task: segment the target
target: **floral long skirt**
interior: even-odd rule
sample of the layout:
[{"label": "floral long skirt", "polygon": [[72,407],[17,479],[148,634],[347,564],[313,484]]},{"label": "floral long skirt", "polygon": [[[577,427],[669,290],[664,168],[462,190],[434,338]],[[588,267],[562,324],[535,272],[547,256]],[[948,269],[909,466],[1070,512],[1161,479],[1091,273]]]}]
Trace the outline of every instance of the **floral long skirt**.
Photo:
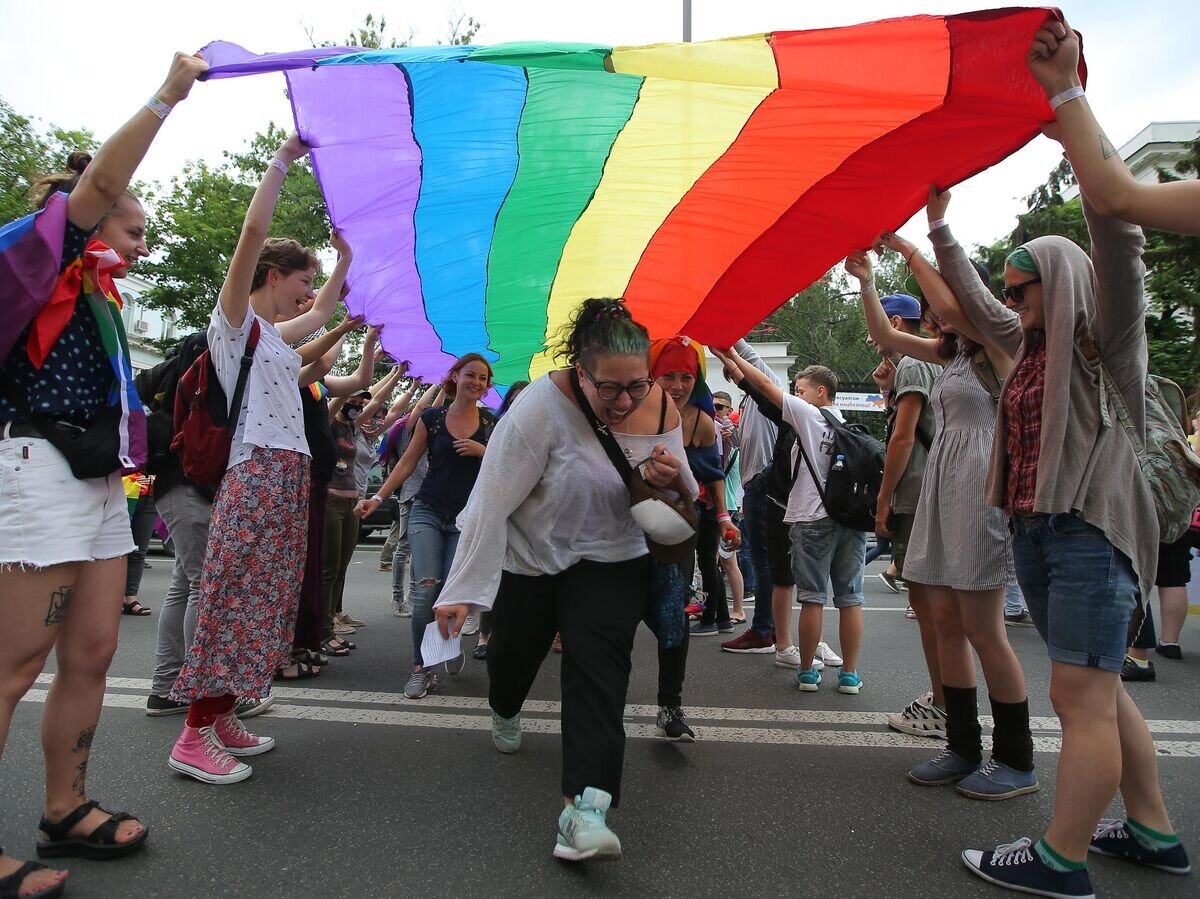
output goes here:
[{"label": "floral long skirt", "polygon": [[289,665],[299,592],[306,560],[310,465],[308,457],[290,450],[256,449],[251,459],[233,466],[225,475],[215,501],[200,588],[197,623],[193,643],[170,695],[173,700],[188,701],[231,694],[241,698],[264,698],[269,692],[275,669]]}]

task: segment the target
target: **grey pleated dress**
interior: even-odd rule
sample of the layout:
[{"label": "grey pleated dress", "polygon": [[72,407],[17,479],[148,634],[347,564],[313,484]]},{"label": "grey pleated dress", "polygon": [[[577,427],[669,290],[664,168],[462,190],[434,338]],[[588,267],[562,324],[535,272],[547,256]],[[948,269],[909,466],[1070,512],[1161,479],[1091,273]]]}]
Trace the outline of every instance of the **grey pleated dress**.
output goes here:
[{"label": "grey pleated dress", "polygon": [[985,503],[985,485],[995,423],[995,404],[972,370],[970,357],[961,352],[945,369],[935,385],[931,398],[937,421],[937,434],[931,445],[903,574],[905,579],[921,584],[951,587],[960,590],[986,590],[1004,587],[1011,579],[1011,550],[1006,518],[1001,510]]}]

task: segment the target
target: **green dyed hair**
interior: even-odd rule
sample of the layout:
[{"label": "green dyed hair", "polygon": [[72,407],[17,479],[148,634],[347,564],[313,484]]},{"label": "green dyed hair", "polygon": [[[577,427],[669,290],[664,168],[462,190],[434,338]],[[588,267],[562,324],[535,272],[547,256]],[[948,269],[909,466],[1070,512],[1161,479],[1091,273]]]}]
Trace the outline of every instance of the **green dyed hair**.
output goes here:
[{"label": "green dyed hair", "polygon": [[647,330],[633,319],[622,299],[592,298],[585,301],[560,331],[557,343],[551,347],[558,358],[565,359],[572,365],[581,360],[585,366],[591,366],[596,355],[649,356],[650,340]]},{"label": "green dyed hair", "polygon": [[1028,274],[1039,275],[1040,273],[1033,258],[1025,246],[1021,246],[1012,252],[1006,259],[1006,265],[1010,265],[1018,270]]}]

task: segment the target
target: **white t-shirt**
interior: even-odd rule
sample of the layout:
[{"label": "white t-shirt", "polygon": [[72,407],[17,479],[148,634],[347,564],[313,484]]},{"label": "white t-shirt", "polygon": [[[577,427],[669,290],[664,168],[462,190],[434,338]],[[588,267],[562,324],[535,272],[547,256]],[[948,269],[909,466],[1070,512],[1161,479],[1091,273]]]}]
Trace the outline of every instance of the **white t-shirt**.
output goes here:
[{"label": "white t-shirt", "polygon": [[253,321],[257,316],[260,334],[247,382],[241,410],[232,441],[229,467],[249,460],[255,447],[289,450],[309,456],[298,384],[301,361],[300,355],[284,341],[276,328],[249,309],[243,323],[236,328],[225,315],[219,302],[211,315],[207,336],[210,355],[220,383],[228,399],[232,402],[245,346]]},{"label": "white t-shirt", "polygon": [[[462,535],[449,573],[435,606],[464,603],[491,608],[503,571],[532,576],[557,574],[584,559],[602,562],[624,561],[647,554],[645,535],[629,513],[629,493],[580,409],[545,374],[529,385],[497,425],[490,440],[472,494],[457,520]],[[680,425],[663,435],[614,434],[630,462],[640,463],[659,442],[682,461],[686,458]],[[685,462],[680,471],[693,499],[700,491]]]},{"label": "white t-shirt", "polygon": [[[833,447],[833,430],[817,407],[800,398],[784,393],[783,419],[794,429],[821,482],[822,490],[832,463]],[[807,465],[802,459],[796,469],[799,451],[796,447],[792,452],[792,467],[798,472],[789,496],[784,519],[785,523],[812,522],[828,516]],[[840,421],[844,421],[842,414],[835,406],[825,407]]]}]

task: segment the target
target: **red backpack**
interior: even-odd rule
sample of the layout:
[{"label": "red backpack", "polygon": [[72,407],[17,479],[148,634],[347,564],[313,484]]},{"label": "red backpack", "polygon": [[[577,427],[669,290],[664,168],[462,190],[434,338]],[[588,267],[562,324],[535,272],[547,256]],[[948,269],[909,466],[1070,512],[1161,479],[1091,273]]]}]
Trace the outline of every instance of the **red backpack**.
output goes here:
[{"label": "red backpack", "polygon": [[247,338],[232,402],[228,400],[219,380],[208,349],[200,355],[179,380],[174,410],[174,436],[170,449],[179,455],[186,478],[196,486],[217,488],[228,466],[233,436],[241,410],[243,398],[260,332],[259,324],[256,317]]}]

